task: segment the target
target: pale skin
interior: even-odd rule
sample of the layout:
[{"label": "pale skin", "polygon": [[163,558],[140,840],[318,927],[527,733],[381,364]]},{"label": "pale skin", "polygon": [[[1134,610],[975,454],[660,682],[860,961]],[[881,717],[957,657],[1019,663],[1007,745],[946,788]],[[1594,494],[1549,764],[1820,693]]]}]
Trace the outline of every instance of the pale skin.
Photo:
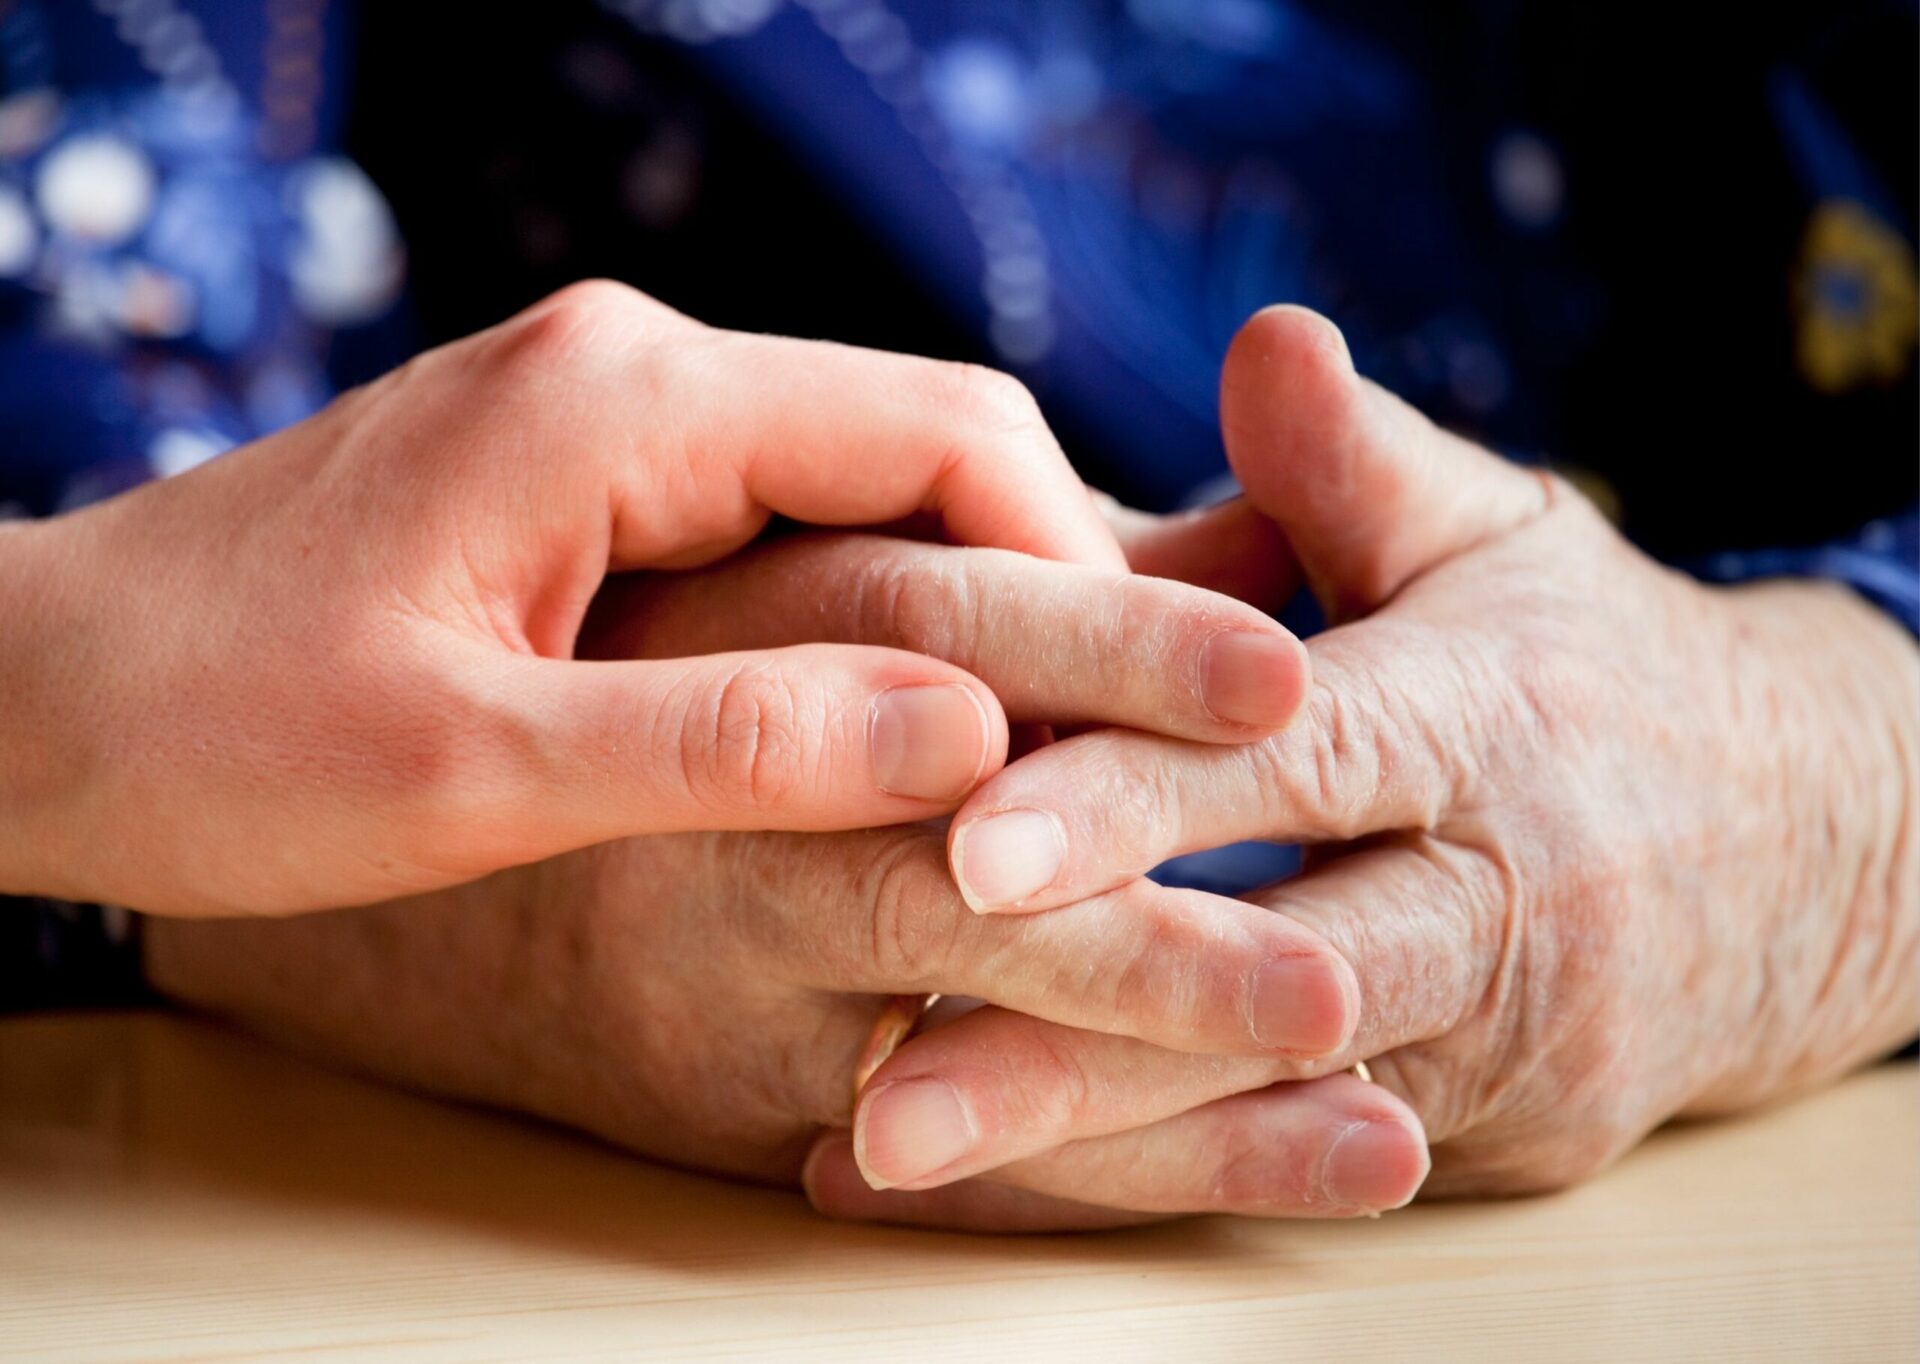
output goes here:
[{"label": "pale skin", "polygon": [[[1624,542],[1575,493],[1441,433],[1354,374],[1335,331],[1298,310],[1273,310],[1250,323],[1230,354],[1222,392],[1228,446],[1248,502],[1182,528],[1126,523],[1137,566],[1270,602],[1303,575],[1343,624],[1310,642],[1314,684],[1298,722],[1267,739],[1214,745],[1144,712],[1021,757],[967,799],[946,838],[922,828],[821,838],[738,834],[633,840],[403,904],[286,924],[157,925],[150,960],[163,988],[321,1052],[418,1085],[561,1119],[665,1159],[801,1185],[829,1215],[1001,1230],[1101,1225],[1192,1211],[1351,1216],[1412,1197],[1553,1188],[1594,1173],[1667,1118],[1748,1108],[1831,1079],[1920,1030],[1920,658],[1904,633],[1842,590],[1808,583],[1711,590],[1653,564]],[[1110,582],[1070,618],[1073,574],[975,551],[831,538],[765,550],[615,605],[607,640],[637,652],[792,645],[797,634],[928,651],[988,683],[1016,722],[1102,719],[1074,679],[1144,653],[1138,641],[1046,627],[1063,618],[1139,623],[1138,608],[1100,615]],[[1307,840],[1317,849],[1305,876],[1234,901],[1154,889],[1139,874],[1169,853],[1251,837]],[[990,1003],[912,1039],[873,1077],[847,1127],[852,1060],[883,992],[963,993]],[[930,583],[882,608],[801,616],[777,591],[879,557],[882,581]],[[981,821],[1014,810],[1050,838],[1004,844],[978,866]],[[773,595],[721,628],[693,604],[751,587]],[[1379,1084],[1334,1073],[1365,1057]]]},{"label": "pale skin", "polygon": [[[1022,1113],[1046,1075],[1125,1072],[1149,1107],[1096,1086],[1071,1113],[1078,1136],[1366,1058],[1379,1083],[1410,1102],[1434,1144],[1431,1193],[1504,1193],[1553,1188],[1596,1172],[1668,1117],[1744,1109],[1820,1084],[1920,1030],[1920,829],[1915,828],[1920,666],[1906,634],[1842,590],[1796,583],[1713,590],[1652,564],[1620,539],[1571,488],[1515,469],[1440,431],[1354,374],[1336,331],[1297,310],[1273,310],[1243,331],[1228,362],[1222,402],[1229,450],[1250,499],[1285,531],[1296,565],[1344,625],[1310,642],[1317,684],[1302,723],[1275,739],[1217,754],[1146,736],[1104,732],[1063,741],[990,780],[952,821],[954,865],[976,909],[1031,912],[1115,886],[1172,853],[1240,838],[1299,839],[1316,845],[1307,875],[1248,898],[1322,931],[1356,967],[1361,1021],[1348,1046],[1309,1066],[1240,1059],[1209,1075],[1124,1040],[1090,1039],[1068,1054],[1017,1018],[986,1014],[909,1043],[876,1077],[857,1119],[855,1151],[892,1183],[932,1189],[1049,1145],[1060,1129],[1027,1121],[1017,1142],[998,1137],[1002,1113]],[[898,1079],[945,1086],[984,1140],[946,1166],[916,1169],[930,1102],[909,1104],[904,1139],[886,1131],[886,1085]],[[1007,863],[1053,873],[1036,887],[969,877],[969,844],[984,817],[1014,809],[1041,813],[1025,827],[1057,831],[1059,856],[1016,851]]]},{"label": "pale skin", "polygon": [[[271,915],[394,899],[621,836],[694,829],[844,829],[917,821],[949,810],[1006,758],[1007,718],[992,689],[945,661],[897,649],[817,642],[640,661],[579,661],[573,648],[585,612],[608,572],[707,564],[751,541],[774,515],[821,524],[932,523],[951,539],[1117,574],[1122,554],[1023,388],[1003,374],[916,358],[709,329],[621,285],[573,286],[493,330],[430,353],[292,428],[181,476],[65,517],[0,527],[0,755],[0,889],[184,915]],[[1206,741],[1245,741],[1287,722],[1305,691],[1300,645],[1257,611],[1221,599],[1206,608],[1216,629],[1156,672],[1183,695],[1171,732]],[[1084,718],[1139,724],[1137,700],[1089,701]]]},{"label": "pale skin", "polygon": [[[1099,1031],[1128,1036],[1209,1071],[1233,1055],[1302,1061],[1342,1046],[1357,1024],[1354,976],[1321,937],[1251,904],[1141,883],[1042,916],[976,916],[964,906],[947,872],[940,830],[924,826],[834,835],[712,834],[625,840],[410,901],[278,922],[162,922],[149,925],[148,969],[163,990],[311,1051],[414,1086],[558,1119],[649,1155],[707,1170],[811,1187],[823,1208],[837,1210],[831,1145],[807,1159],[818,1135],[849,1124],[854,1060],[887,994],[931,991],[983,999],[1071,1047]],[[591,648],[668,654],[724,644],[774,646],[801,632],[941,651],[1000,693],[1016,723],[1119,706],[1173,727],[1188,701],[1147,674],[1116,690],[1107,679],[1210,634],[1221,599],[1162,580],[1048,565],[1000,552],[831,535],[779,544],[698,579],[642,584],[589,633]],[[1404,1202],[1427,1167],[1416,1117],[1388,1092],[1340,1077],[1251,1098],[1237,1111],[1163,1125],[1168,1154],[1131,1200],[1279,1215],[1349,1215]],[[1277,548],[1269,525],[1242,505],[1129,540],[1146,562],[1259,595],[1244,562]],[[1140,1219],[1134,1207],[1096,1207],[1106,1178],[1066,1153],[996,1173],[1022,1205],[958,1221],[987,1229],[1107,1225]],[[720,618],[705,607],[752,587],[754,607]],[[1277,962],[1284,974],[1262,993],[1263,969]]]}]

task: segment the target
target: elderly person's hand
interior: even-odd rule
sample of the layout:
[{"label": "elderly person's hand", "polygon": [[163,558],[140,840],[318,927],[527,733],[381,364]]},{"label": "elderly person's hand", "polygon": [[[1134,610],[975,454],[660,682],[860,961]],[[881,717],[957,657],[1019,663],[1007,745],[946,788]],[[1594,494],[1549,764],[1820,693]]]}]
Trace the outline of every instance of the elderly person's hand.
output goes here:
[{"label": "elderly person's hand", "polygon": [[[1903,631],[1842,589],[1799,582],[1714,590],[1653,563],[1621,539],[1577,492],[1443,433],[1355,374],[1337,331],[1312,315],[1281,308],[1252,321],[1232,349],[1224,381],[1225,437],[1249,499],[1279,523],[1305,576],[1341,624],[1309,642],[1316,685],[1298,726],[1258,745],[1217,749],[1115,730],[1074,737],[1020,760],[985,785],[952,820],[950,856],[971,904],[997,918],[1115,892],[1166,856],[1246,838],[1310,842],[1307,871],[1248,899],[1325,934],[1355,965],[1361,987],[1357,1034],[1335,1054],[1309,1063],[1251,1057],[1205,1066],[1125,1038],[1080,1035],[1070,1051],[1037,1025],[996,1011],[913,1039],[875,1075],[857,1114],[862,1165],[877,1182],[941,1192],[937,1218],[1000,1192],[964,1178],[1050,1146],[1059,1134],[1137,1122],[1138,1107],[1117,1088],[1090,1083],[1070,1110],[1036,1109],[1030,1095],[1056,1091],[1060,1077],[1122,1074],[1170,1111],[1367,1061],[1380,1084],[1409,1101],[1436,1143],[1431,1190],[1451,1194],[1545,1189],[1594,1173],[1666,1118],[1749,1106],[1831,1078],[1920,1030],[1920,823],[1916,649]],[[937,1088],[982,1138],[958,1158],[896,1142],[892,1093]],[[862,1213],[912,1219],[926,1194],[874,1194]]]},{"label": "elderly person's hand", "polygon": [[[589,665],[572,657],[581,619],[608,571],[706,564],[759,534],[772,515],[846,526],[938,517],[950,539],[1118,571],[1125,561],[1022,388],[989,371],[832,345],[713,331],[616,284],[568,289],[498,328],[428,354],[297,426],[179,477],[52,521],[0,527],[0,888],[175,913],[279,913],[404,896],[622,835],[702,829],[843,829],[918,820],[947,810],[1005,759],[1006,721],[992,691],[950,664],[904,651],[830,644]],[[1300,694],[1298,642],[1248,610],[1180,660],[1204,738],[1247,738],[1285,721]]]},{"label": "elderly person's hand", "polygon": [[[1315,1057],[1343,1047],[1356,1021],[1352,973],[1317,935],[1254,905],[1139,882],[1042,917],[975,916],[954,890],[937,828],[834,834],[665,835],[610,844],[410,901],[283,921],[153,922],[146,956],[153,981],[172,996],[390,1079],[560,1120],[651,1155],[699,1168],[807,1186],[824,1209],[857,1216],[875,1196],[855,1172],[844,1136],[818,1134],[848,1124],[856,1059],[889,994],[939,991],[994,1001],[962,1021],[1018,1019],[1023,1043],[1069,1056],[1092,1047],[1095,1030],[1129,1037],[1154,1070],[1216,1073],[1236,1056]],[[1035,562],[1003,553],[838,535],[782,541],[703,574],[642,579],[593,626],[596,651],[764,647],[802,637],[934,649],[995,687],[1015,720],[1088,719],[1191,733],[1210,729],[1187,658],[1206,638],[1254,613],[1223,598],[1170,583]],[[992,1229],[1109,1225],[1167,1208],[1346,1216],[1403,1202],[1426,1172],[1425,1138],[1397,1098],[1342,1075],[1186,1113],[1137,1077],[1132,1053],[1114,1067],[1048,1075],[1024,1096],[1050,1148],[973,1186],[945,1222]],[[1278,553],[1269,528],[1237,507],[1174,528],[1143,556],[1255,595],[1246,571]],[[933,1095],[894,1090],[905,1140],[924,1146],[965,1142]]]}]

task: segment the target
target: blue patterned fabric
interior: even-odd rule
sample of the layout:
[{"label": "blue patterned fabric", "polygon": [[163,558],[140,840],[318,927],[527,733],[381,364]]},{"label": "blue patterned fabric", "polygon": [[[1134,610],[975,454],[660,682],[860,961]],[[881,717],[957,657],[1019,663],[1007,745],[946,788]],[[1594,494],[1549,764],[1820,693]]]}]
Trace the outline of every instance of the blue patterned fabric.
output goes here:
[{"label": "blue patterned fabric", "polygon": [[[1362,369],[1453,427],[1568,472],[1651,551],[1721,582],[1790,573],[1842,580],[1920,631],[1920,519],[1916,519],[1914,4],[1784,4],[1733,19],[1672,7],[1354,0],[581,0],[481,16],[315,0],[0,0],[0,516],[44,516],[183,469],[294,421],[443,332],[446,299],[482,300],[470,326],[531,299],[497,285],[609,268],[696,311],[720,280],[753,277],[756,300],[790,290],[789,325],[822,333],[910,285],[948,339],[1027,378],[1090,475],[1140,505],[1174,507],[1229,489],[1215,421],[1218,365],[1235,327],[1265,302],[1301,301],[1338,319]],[[800,181],[843,216],[824,226],[803,210]],[[820,296],[837,251],[857,264],[836,296]],[[823,263],[768,279],[757,265],[794,256]],[[771,148],[758,162],[738,152],[747,126]],[[701,204],[747,204],[718,226]]]},{"label": "blue patterned fabric", "polygon": [[1920,514],[1911,511],[1903,515],[1874,521],[1850,539],[1810,548],[1723,552],[1692,568],[1709,581],[1731,583],[1778,577],[1823,578],[1845,583],[1905,623],[1910,630],[1920,633],[1920,575],[1914,571],[1920,560]]},{"label": "blue patterned fabric", "polygon": [[350,161],[335,155],[341,118],[342,22],[337,7],[216,0],[99,0],[93,4],[0,0],[0,514],[40,515],[93,501],[154,475],[165,475],[312,414],[346,381],[364,377],[363,351],[391,361],[399,352],[368,339],[393,313],[405,270],[400,240],[382,196]]}]

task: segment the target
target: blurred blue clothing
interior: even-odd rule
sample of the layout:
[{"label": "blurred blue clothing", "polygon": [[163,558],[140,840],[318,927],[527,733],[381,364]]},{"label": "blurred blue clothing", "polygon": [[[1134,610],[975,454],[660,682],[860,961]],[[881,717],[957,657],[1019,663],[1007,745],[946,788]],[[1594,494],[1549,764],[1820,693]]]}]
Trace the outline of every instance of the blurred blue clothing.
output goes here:
[{"label": "blurred blue clothing", "polygon": [[[565,81],[582,101],[609,101],[645,45],[683,52],[881,240],[987,357],[1023,374],[1077,440],[1089,472],[1141,505],[1174,506],[1228,489],[1214,418],[1218,364],[1235,326],[1263,302],[1298,300],[1339,320],[1363,370],[1438,417],[1524,459],[1553,459],[1599,495],[1650,548],[1722,581],[1784,572],[1839,577],[1913,624],[1920,619],[1914,492],[1915,230],[1908,141],[1874,142],[1882,122],[1913,123],[1913,5],[1801,6],[1798,20],[1707,21],[1725,70],[1691,60],[1679,20],[1583,5],[1548,23],[1507,4],[1322,6],[1285,0],[610,0],[563,17]],[[293,421],[407,353],[403,233],[380,190],[341,150],[356,87],[354,18],[343,3],[224,0],[15,0],[0,7],[0,514],[44,515],[171,472]],[[1763,425],[1723,425],[1731,443],[1777,445],[1728,455],[1678,410],[1658,410],[1602,344],[1649,294],[1689,336],[1677,345],[1656,316],[1640,319],[1647,371],[1733,374],[1731,394],[1702,387],[1697,409],[1755,408]],[[659,155],[635,160],[624,198],[637,227],[678,189]],[[1898,49],[1900,79],[1862,106],[1848,46]],[[1689,478],[1758,511],[1722,532],[1683,495]],[[407,73],[418,104],[472,105],[476,90],[435,86]],[[422,261],[452,252],[452,217],[410,243]],[[1684,105],[1645,54],[1664,46],[1696,102]],[[478,20],[416,20],[438,52]],[[662,143],[659,111],[625,130],[636,145]],[[1691,274],[1661,273],[1656,256],[1699,254]],[[536,21],[508,14],[493,22],[512,44]],[[1686,186],[1740,197],[1703,211]],[[1833,485],[1871,487],[1857,510]]]},{"label": "blurred blue clothing", "polygon": [[[1340,322],[1363,372],[1500,450],[1562,467],[1648,549],[1720,582],[1791,573],[1842,580],[1920,630],[1920,515],[1916,515],[1914,4],[1797,3],[1726,18],[1676,7],[1405,0],[587,0],[480,15],[313,0],[0,0],[0,516],[46,516],[192,465],[287,424],[449,330],[488,321],[568,275],[609,269],[716,321],[839,335],[922,290],[929,348],[969,351],[1027,379],[1091,476],[1139,505],[1170,507],[1230,491],[1215,422],[1218,367],[1232,331],[1263,303],[1301,301]],[[750,126],[772,151],[738,156]]]}]

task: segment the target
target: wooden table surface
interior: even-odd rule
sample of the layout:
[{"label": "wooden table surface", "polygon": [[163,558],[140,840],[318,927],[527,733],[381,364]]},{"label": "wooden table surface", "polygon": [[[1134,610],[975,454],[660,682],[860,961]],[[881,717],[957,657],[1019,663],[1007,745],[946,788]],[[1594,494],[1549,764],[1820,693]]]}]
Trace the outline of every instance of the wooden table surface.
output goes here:
[{"label": "wooden table surface", "polygon": [[1094,1359],[1911,1359],[1920,1353],[1920,1114],[1913,1067],[1881,1067],[1816,1098],[1744,1121],[1667,1130],[1605,1178],[1564,1196],[1498,1204],[1419,1207],[1369,1223],[1265,1223],[1215,1218],[1101,1236],[990,1239],[827,1224],[794,1196],[669,1172],[557,1131],[419,1099],[308,1066],[229,1032],[159,1014],[38,1016],[0,1022],[0,1358],[30,1360],[365,1360],[863,1359],[920,1360]]}]

